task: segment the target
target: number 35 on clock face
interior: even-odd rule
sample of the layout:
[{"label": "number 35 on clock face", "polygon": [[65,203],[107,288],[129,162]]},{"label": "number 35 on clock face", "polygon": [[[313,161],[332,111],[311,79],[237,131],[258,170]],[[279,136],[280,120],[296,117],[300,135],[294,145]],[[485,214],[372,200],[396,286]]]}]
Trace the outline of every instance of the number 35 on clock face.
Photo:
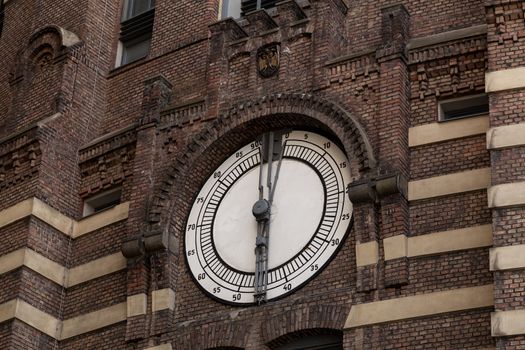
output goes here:
[{"label": "number 35 on clock face", "polygon": [[268,157],[264,160],[263,142],[257,139],[235,151],[214,171],[201,188],[192,205],[185,228],[185,252],[188,265],[195,282],[209,295],[222,302],[237,304],[253,304],[256,300],[254,295],[256,260],[255,247],[261,222],[256,220],[251,209],[260,198],[271,198],[271,186],[274,191],[266,224],[268,231],[266,246],[267,270],[264,281],[265,299],[270,301],[293,292],[316,276],[338,252],[349,230],[352,219],[352,205],[344,191],[351,177],[349,161],[337,143],[322,135],[307,131],[296,130],[279,134],[280,151],[279,160],[267,163]]}]

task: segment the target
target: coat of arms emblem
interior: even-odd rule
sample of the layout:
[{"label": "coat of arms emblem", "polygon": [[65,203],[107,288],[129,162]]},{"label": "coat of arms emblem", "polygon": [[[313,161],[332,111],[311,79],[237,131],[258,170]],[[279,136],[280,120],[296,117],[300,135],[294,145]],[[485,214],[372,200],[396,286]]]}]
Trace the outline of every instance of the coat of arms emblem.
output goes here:
[{"label": "coat of arms emblem", "polygon": [[266,78],[273,76],[278,72],[279,68],[279,44],[271,44],[262,47],[257,50],[257,70],[261,77]]}]

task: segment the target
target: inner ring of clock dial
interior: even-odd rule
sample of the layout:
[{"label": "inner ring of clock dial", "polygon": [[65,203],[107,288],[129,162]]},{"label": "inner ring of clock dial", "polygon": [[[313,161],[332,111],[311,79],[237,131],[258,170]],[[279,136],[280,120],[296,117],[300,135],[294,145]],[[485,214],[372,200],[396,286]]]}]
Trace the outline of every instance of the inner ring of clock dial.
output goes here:
[{"label": "inner ring of clock dial", "polygon": [[[323,184],[317,172],[305,162],[285,157],[282,163],[270,217],[271,236],[269,240],[269,269],[273,269],[289,260],[303,249],[315,233],[321,221],[324,207],[325,197]],[[254,166],[234,182],[223,197],[215,216],[213,227],[213,239],[218,254],[226,264],[235,269],[244,272],[253,273],[255,269],[254,243],[257,235],[257,222],[251,214],[252,206],[258,199],[259,166]],[[277,162],[273,162],[273,175],[277,170]],[[266,174],[267,165],[263,165],[263,173]]]}]

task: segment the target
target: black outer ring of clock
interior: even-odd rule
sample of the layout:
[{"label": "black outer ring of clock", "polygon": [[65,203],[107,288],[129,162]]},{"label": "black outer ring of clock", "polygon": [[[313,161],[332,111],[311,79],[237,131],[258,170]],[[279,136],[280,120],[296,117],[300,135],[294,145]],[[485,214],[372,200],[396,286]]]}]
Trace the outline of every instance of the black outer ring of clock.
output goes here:
[{"label": "black outer ring of clock", "polygon": [[[335,249],[333,253],[329,256],[325,263],[308,278],[300,284],[296,286],[291,290],[269,300],[268,302],[276,301],[286,297],[298,291],[325,270],[325,269],[335,258],[344,245],[354,223],[354,212],[352,209],[352,214],[346,231],[342,237],[341,242]],[[202,286],[196,278],[191,270],[186,251],[186,233],[183,229],[183,246],[186,266],[190,276],[194,283],[205,295],[218,302],[224,304],[241,307],[251,306],[257,304],[254,302],[235,302],[223,299],[215,296]],[[287,157],[286,158],[294,159],[305,163],[317,173],[323,184],[324,197],[323,216],[324,217],[326,202],[326,189],[324,180],[317,169],[301,158]],[[254,273],[247,273],[234,268],[224,262],[216,250],[212,233],[211,237],[212,243],[212,247],[217,258],[227,267],[233,271],[243,274],[254,275]],[[304,250],[304,248],[286,262],[272,269],[273,270],[277,269],[284,265],[288,262],[296,258]],[[200,192],[196,192],[191,202],[190,212]],[[211,172],[204,180],[200,188],[206,183],[213,172]],[[305,246],[306,248],[315,237],[314,234]],[[220,164],[227,160],[233,154],[229,154]],[[246,171],[251,170],[260,164],[255,164]],[[230,187],[242,177],[242,174],[230,186]],[[323,220],[321,220],[315,232],[317,232]],[[325,137],[324,135],[314,131],[306,131],[312,132]],[[217,205],[218,208],[224,197],[224,195]],[[215,214],[211,224],[213,226],[215,219]],[[340,144],[337,141],[336,143],[341,150]],[[346,196],[346,189],[344,189]],[[329,138],[330,142],[333,141]]]}]

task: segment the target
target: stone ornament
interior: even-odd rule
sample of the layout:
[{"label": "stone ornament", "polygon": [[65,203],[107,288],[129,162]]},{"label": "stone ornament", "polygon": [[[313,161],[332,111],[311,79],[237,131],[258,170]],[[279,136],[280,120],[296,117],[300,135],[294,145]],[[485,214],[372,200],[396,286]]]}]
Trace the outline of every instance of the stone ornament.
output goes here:
[{"label": "stone ornament", "polygon": [[276,75],[279,70],[280,62],[280,48],[278,44],[271,44],[261,47],[257,51],[257,70],[260,76],[264,78],[268,78]]}]

